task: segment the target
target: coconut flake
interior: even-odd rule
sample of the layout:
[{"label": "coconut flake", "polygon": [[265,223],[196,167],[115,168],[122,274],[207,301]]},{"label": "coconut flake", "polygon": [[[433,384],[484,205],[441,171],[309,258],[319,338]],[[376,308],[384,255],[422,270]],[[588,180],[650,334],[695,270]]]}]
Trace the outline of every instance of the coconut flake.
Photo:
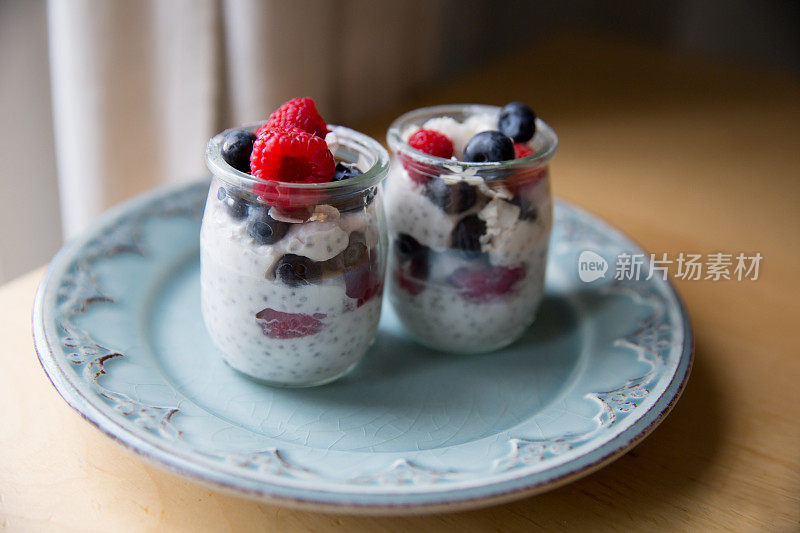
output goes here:
[{"label": "coconut flake", "polygon": [[339,210],[334,206],[327,204],[320,204],[315,207],[315,211],[308,220],[310,222],[323,222],[330,221],[335,222],[339,220],[340,216]]},{"label": "coconut flake", "polygon": [[331,131],[325,135],[325,140],[331,153],[335,153],[338,149],[339,145],[338,136],[335,132]]},{"label": "coconut flake", "polygon": [[486,222],[486,232],[480,239],[482,244],[484,244],[486,249],[490,249],[495,237],[502,235],[505,232],[510,232],[517,223],[520,212],[520,207],[496,198],[490,201],[478,214],[478,217]]},{"label": "coconut flake", "polygon": [[268,215],[275,220],[292,224],[297,224],[305,222],[308,219],[305,217],[299,218],[295,216],[291,216],[285,213],[273,206],[269,209]]}]

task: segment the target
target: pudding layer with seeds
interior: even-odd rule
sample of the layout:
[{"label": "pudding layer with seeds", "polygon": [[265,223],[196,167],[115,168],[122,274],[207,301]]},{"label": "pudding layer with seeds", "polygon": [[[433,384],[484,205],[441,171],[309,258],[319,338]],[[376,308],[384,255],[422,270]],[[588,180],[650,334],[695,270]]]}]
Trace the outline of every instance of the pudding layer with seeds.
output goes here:
[{"label": "pudding layer with seeds", "polygon": [[[274,244],[259,244],[248,232],[248,219],[232,219],[226,203],[210,193],[201,233],[201,288],[203,295],[203,312],[210,334],[231,366],[256,378],[285,385],[313,383],[345,372],[361,358],[373,339],[380,315],[381,295],[378,290],[365,301],[358,301],[363,288],[348,290],[348,278],[360,268],[370,272],[369,254],[375,254],[378,243],[376,209],[373,205],[362,211],[350,213],[335,213],[328,221],[292,223],[283,238]],[[319,277],[306,283],[286,284],[275,271],[276,264],[287,254],[299,254],[323,265]],[[341,272],[334,260],[347,250],[350,235],[364,235],[365,257],[355,259],[361,263]],[[366,283],[376,283],[365,276]]]}]

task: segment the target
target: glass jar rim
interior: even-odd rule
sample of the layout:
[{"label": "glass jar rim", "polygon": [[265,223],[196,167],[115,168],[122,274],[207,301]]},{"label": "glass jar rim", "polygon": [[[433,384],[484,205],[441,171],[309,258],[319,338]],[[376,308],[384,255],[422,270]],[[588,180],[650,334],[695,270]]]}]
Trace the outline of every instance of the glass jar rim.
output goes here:
[{"label": "glass jar rim", "polygon": [[463,169],[472,168],[479,170],[500,170],[523,166],[537,166],[547,163],[554,155],[558,146],[558,137],[550,126],[540,119],[536,118],[536,133],[534,139],[538,137],[543,141],[541,146],[532,154],[522,158],[499,162],[469,162],[443,158],[427,154],[411,147],[403,137],[404,131],[411,125],[421,125],[428,119],[459,114],[480,114],[499,113],[501,108],[497,106],[478,104],[447,104],[420,108],[407,112],[393,121],[387,132],[387,142],[392,151],[396,151],[421,163],[438,166],[457,165]]},{"label": "glass jar rim", "polygon": [[[361,155],[374,159],[370,168],[358,176],[344,180],[319,183],[307,183],[279,182],[282,188],[301,191],[318,190],[334,196],[353,194],[371,187],[382,181],[387,175],[389,163],[389,155],[385,148],[373,138],[347,127],[329,124],[328,131],[336,134],[338,145],[349,149]],[[267,121],[247,123],[235,128],[226,129],[213,137],[208,141],[206,149],[206,163],[213,175],[232,185],[243,188],[251,188],[266,181],[254,177],[233,167],[224,160],[221,153],[221,146],[227,133],[236,129],[242,129],[253,132]]]}]

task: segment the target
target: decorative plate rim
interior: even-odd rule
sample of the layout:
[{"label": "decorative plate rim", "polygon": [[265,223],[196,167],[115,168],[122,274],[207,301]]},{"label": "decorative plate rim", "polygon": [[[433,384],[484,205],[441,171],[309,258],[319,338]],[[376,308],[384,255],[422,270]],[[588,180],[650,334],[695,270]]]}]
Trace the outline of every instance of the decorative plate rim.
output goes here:
[{"label": "decorative plate rim", "polygon": [[[514,478],[463,489],[442,488],[413,494],[390,492],[376,494],[331,492],[324,490],[312,490],[267,483],[240,477],[233,482],[224,470],[212,470],[192,458],[154,444],[111,418],[86,397],[56,360],[45,330],[45,295],[49,282],[95,234],[88,232],[64,246],[52,260],[37,290],[32,317],[34,344],[40,364],[59,395],[86,420],[119,444],[135,452],[154,465],[223,490],[263,501],[304,509],[365,514],[424,513],[452,511],[496,504],[543,492],[589,474],[618,458],[645,438],[669,413],[684,390],[694,359],[694,343],[690,320],[683,301],[671,281],[667,280],[665,285],[679,312],[683,336],[683,343],[675,370],[667,386],[649,409],[626,429],[603,444],[574,459],[541,472],[524,474]],[[110,210],[96,222],[95,227],[105,227],[152,201],[197,187],[208,180],[159,187],[125,202]],[[638,250],[643,249],[624,233],[588,211],[563,200],[558,200],[582,217],[615,233]],[[404,500],[396,502],[386,501],[391,499]]]}]

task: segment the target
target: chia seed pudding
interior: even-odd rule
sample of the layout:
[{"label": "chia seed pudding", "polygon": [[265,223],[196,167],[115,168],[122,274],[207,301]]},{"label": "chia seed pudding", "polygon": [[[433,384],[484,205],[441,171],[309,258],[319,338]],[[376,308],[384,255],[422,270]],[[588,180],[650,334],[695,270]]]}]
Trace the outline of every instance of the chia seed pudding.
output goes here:
[{"label": "chia seed pudding", "polygon": [[[234,369],[272,385],[301,387],[326,383],[348,372],[364,355],[375,338],[380,315],[386,255],[386,241],[383,196],[378,185],[387,173],[388,155],[376,141],[353,130],[337,126],[325,127],[326,135],[298,132],[296,127],[266,129],[280,110],[301,98],[283,105],[265,124],[256,124],[218,134],[208,144],[207,161],[213,175],[200,235],[202,312],[207,329],[226,362]],[[243,139],[247,156],[236,154],[237,142]],[[225,150],[233,146],[233,156]]]},{"label": "chia seed pudding", "polygon": [[405,328],[421,343],[445,351],[464,353],[493,351],[518,339],[533,322],[542,297],[552,216],[548,163],[558,145],[554,132],[525,105],[515,102],[503,107],[471,105],[439,106],[415,110],[395,120],[386,136],[394,154],[384,192],[391,248],[387,281],[390,299]]}]

